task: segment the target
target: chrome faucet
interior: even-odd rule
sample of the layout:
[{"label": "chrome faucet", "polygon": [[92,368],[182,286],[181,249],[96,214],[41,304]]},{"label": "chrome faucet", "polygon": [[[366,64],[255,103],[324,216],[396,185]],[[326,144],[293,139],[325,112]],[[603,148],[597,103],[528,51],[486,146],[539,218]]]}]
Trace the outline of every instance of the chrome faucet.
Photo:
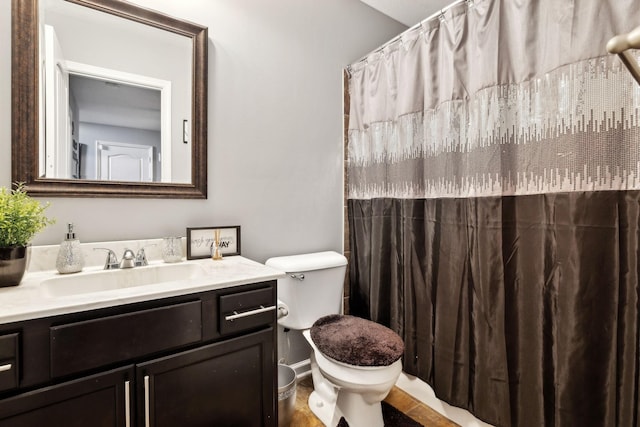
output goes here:
[{"label": "chrome faucet", "polygon": [[119,269],[120,265],[117,259],[115,252],[110,249],[106,248],[94,248],[94,250],[103,250],[107,251],[107,257],[105,262],[104,269],[105,270]]},{"label": "chrome faucet", "polygon": [[135,260],[134,262],[136,267],[143,266],[147,266],[148,262],[146,254],[145,249],[152,246],[156,246],[156,244],[149,244],[139,249],[135,256]]},{"label": "chrome faucet", "polygon": [[147,266],[148,264],[148,260],[147,260],[145,251],[143,246],[143,248],[140,248],[136,254],[135,258],[135,262],[134,262],[136,267],[141,266]]},{"label": "chrome faucet", "polygon": [[121,259],[119,267],[122,269],[132,268],[135,267],[135,256],[134,252],[130,249],[126,248]]},{"label": "chrome faucet", "polygon": [[125,248],[124,252],[120,261],[119,262],[116,255],[113,250],[106,248],[94,248],[94,250],[103,250],[107,251],[107,258],[104,266],[104,270],[121,269],[125,269],[148,265],[148,262],[145,251],[145,247],[156,245],[149,245],[142,248],[140,248],[136,254],[129,248]]}]

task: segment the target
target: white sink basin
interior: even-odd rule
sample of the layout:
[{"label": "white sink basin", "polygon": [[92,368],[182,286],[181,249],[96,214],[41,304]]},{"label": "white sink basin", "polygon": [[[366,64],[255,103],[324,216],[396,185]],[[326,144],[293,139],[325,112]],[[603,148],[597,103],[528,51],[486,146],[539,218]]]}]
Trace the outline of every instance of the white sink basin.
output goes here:
[{"label": "white sink basin", "polygon": [[107,270],[69,275],[62,275],[43,280],[40,284],[40,288],[44,296],[51,298],[61,297],[98,292],[116,290],[174,281],[185,280],[204,276],[206,272],[200,264],[178,263],[176,264],[165,264],[116,270]]}]

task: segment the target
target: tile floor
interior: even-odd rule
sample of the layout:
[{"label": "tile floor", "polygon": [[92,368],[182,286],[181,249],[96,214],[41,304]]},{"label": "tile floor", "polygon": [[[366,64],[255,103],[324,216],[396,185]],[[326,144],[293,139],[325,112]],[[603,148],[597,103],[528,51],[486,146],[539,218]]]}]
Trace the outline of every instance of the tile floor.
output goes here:
[{"label": "tile floor", "polygon": [[[407,415],[425,426],[434,427],[454,427],[459,425],[449,420],[400,389],[395,386],[385,400],[387,402]],[[311,376],[308,376],[298,381],[296,393],[296,400],[295,411],[291,421],[290,427],[323,427],[323,425],[310,410],[307,404],[308,397],[313,388]]]}]

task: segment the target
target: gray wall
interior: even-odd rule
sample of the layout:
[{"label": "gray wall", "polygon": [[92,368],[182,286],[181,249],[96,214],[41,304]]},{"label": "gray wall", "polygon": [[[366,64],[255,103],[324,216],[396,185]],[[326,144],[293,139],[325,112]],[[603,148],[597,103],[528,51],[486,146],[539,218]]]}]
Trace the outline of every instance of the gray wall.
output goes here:
[{"label": "gray wall", "polygon": [[[343,220],[342,68],[402,31],[406,28],[356,0],[193,0],[178,2],[171,0],[134,0],[138,4],[207,26],[209,30],[209,198],[205,200],[99,199],[46,198],[52,203],[49,212],[58,221],[36,237],[33,244],[56,244],[62,239],[66,222],[74,222],[79,237],[83,242],[161,237],[168,234],[183,235],[187,226],[242,225],[242,254],[261,262],[272,256],[328,249],[342,250]],[[0,186],[10,186],[11,97],[10,78],[10,2],[3,0],[0,4],[0,168]]]}]

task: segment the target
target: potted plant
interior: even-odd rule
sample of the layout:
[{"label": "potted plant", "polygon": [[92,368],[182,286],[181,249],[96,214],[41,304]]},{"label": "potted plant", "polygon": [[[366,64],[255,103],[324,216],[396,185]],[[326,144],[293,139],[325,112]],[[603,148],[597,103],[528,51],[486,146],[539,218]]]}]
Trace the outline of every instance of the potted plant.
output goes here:
[{"label": "potted plant", "polygon": [[28,196],[24,184],[16,183],[13,190],[0,187],[0,287],[14,286],[19,284],[24,274],[27,264],[29,243],[35,234],[55,221],[45,216],[45,211],[49,205],[42,205],[36,200]]}]

